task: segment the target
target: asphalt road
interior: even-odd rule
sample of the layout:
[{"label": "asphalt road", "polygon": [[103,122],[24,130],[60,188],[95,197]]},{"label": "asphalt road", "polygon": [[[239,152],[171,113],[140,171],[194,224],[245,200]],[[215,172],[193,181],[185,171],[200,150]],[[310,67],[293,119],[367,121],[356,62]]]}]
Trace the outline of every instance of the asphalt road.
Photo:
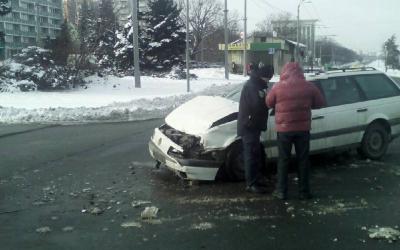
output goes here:
[{"label": "asphalt road", "polygon": [[[148,153],[147,144],[153,128],[161,124],[161,119],[141,122],[98,124],[67,126],[0,126],[0,250],[41,249],[272,249],[400,249],[400,242],[390,243],[385,240],[369,239],[367,229],[377,226],[400,227],[400,144],[398,140],[393,142],[386,157],[381,162],[367,161],[352,153],[343,155],[325,155],[313,158],[312,183],[315,199],[307,202],[296,200],[296,174],[291,174],[290,199],[286,202],[273,200],[270,195],[252,195],[245,192],[243,183],[212,182],[195,185],[182,181],[164,168],[156,169]],[[141,220],[141,213],[146,206],[156,206],[159,210],[157,219]],[[269,188],[273,189],[273,179]]]}]

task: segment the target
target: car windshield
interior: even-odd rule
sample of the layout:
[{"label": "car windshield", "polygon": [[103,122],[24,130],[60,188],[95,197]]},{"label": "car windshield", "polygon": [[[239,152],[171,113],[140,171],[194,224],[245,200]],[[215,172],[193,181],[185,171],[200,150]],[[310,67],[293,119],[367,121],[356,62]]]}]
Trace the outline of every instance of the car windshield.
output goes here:
[{"label": "car windshield", "polygon": [[226,98],[234,101],[239,102],[240,98],[241,92],[242,89],[244,84],[239,84],[239,86],[233,90],[229,92],[225,95]]}]

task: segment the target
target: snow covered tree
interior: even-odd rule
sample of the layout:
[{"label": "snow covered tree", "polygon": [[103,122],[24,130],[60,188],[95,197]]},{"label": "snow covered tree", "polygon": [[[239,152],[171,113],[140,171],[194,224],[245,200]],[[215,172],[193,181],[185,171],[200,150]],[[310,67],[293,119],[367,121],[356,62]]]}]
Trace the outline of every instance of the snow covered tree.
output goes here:
[{"label": "snow covered tree", "polygon": [[396,37],[397,36],[393,35],[384,43],[383,48],[385,56],[385,64],[386,70],[389,66],[390,67],[393,69],[400,69],[400,52],[396,43]]},{"label": "snow covered tree", "polygon": [[95,14],[93,7],[89,5],[87,0],[82,1],[81,9],[79,17],[78,29],[79,39],[79,57],[76,63],[76,68],[79,69],[87,67],[89,63],[89,57],[93,55],[94,50],[96,46],[97,35],[96,34],[96,24],[97,26]]},{"label": "snow covered tree", "polygon": [[66,65],[67,63],[68,57],[71,52],[73,47],[69,30],[69,26],[67,21],[66,18],[61,26],[61,29],[59,34],[56,39],[52,40],[50,44],[47,48],[51,50],[52,52],[52,57],[56,65]]},{"label": "snow covered tree", "polygon": [[100,65],[104,67],[112,67],[114,64],[114,60],[115,56],[114,51],[114,47],[116,39],[117,21],[113,10],[113,6],[111,0],[100,0],[99,16],[97,22],[97,45],[95,49],[94,53]]},{"label": "snow covered tree", "polygon": [[143,53],[144,53],[145,67],[151,69],[165,70],[170,69],[174,66],[182,62],[182,56],[185,50],[185,40],[186,32],[183,25],[180,20],[179,16],[181,11],[174,2],[173,0],[148,0],[148,10],[144,15],[143,19],[147,28],[145,31],[145,35],[150,42],[145,46]]},{"label": "snow covered tree", "polygon": [[9,0],[0,0],[0,16],[6,15],[6,14],[10,13],[12,9],[11,10],[11,6],[9,4]]},{"label": "snow covered tree", "polygon": [[[132,19],[130,16],[128,19],[129,21],[123,26],[121,30],[116,31],[116,42],[114,48],[114,52],[116,64],[117,68],[121,70],[126,70],[133,66],[133,34]],[[139,25],[139,60],[141,65],[143,66],[144,60],[143,54],[143,50],[149,42],[149,40],[144,34],[143,29]],[[139,12],[138,15],[138,19],[142,22],[143,13]]]}]

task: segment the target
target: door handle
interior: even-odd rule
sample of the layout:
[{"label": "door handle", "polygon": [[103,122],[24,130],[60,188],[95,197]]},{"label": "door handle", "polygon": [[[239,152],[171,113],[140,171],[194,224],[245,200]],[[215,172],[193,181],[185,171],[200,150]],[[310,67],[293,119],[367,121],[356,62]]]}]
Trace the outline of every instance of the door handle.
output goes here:
[{"label": "door handle", "polygon": [[356,112],[364,112],[368,111],[368,108],[361,108],[356,110],[358,111]]},{"label": "door handle", "polygon": [[325,117],[323,115],[319,115],[319,116],[312,117],[312,120],[317,120],[322,119]]}]

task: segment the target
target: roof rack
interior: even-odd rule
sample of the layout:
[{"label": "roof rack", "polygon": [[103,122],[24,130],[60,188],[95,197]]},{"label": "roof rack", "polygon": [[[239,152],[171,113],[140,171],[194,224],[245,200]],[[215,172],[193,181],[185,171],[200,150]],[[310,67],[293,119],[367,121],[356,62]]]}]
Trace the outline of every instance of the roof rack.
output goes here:
[{"label": "roof rack", "polygon": [[377,69],[373,67],[350,67],[348,68],[333,68],[326,71],[326,73],[343,72],[347,72],[362,71],[366,71],[371,70],[369,71],[374,71]]}]

